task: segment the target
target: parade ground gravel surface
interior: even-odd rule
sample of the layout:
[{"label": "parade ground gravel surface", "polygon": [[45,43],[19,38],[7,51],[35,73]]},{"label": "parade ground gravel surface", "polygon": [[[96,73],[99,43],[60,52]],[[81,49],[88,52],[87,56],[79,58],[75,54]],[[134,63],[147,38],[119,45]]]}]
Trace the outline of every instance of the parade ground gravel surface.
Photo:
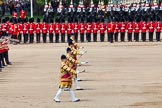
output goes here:
[{"label": "parade ground gravel surface", "polygon": [[[60,99],[62,103],[56,103],[52,100],[58,89],[58,84],[60,72],[59,70],[60,62],[60,58],[61,54],[66,54],[67,43],[53,44],[48,43],[44,44],[32,44],[10,45],[10,58],[13,65],[5,67],[1,73],[0,71],[0,108],[162,108],[162,43],[158,42],[137,42],[126,42],[122,43],[120,42],[112,44],[105,42],[103,43],[99,42],[95,43],[79,43],[79,45],[84,46],[88,53],[82,56],[79,60],[84,62],[84,60],[89,61],[89,64],[79,67],[79,69],[86,69],[86,72],[78,74],[83,81],[80,82],[80,86],[85,89],[81,91],[74,90],[76,96],[82,100],[76,103],[72,102],[71,101],[68,91],[64,91]],[[72,87],[75,89],[75,86]]]}]

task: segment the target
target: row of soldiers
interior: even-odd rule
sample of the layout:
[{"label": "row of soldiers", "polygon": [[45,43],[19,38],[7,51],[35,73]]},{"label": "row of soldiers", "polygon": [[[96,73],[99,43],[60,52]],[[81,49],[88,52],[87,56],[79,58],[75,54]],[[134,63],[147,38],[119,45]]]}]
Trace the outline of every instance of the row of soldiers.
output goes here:
[{"label": "row of soldiers", "polygon": [[143,21],[139,22],[118,22],[114,20],[107,24],[106,24],[103,19],[102,22],[98,23],[97,20],[93,22],[90,21],[90,20],[86,23],[82,22],[78,23],[78,21],[66,23],[63,20],[61,24],[59,19],[56,19],[55,22],[51,19],[50,22],[45,22],[47,21],[40,22],[40,19],[38,18],[36,23],[34,22],[34,18],[29,19],[29,23],[27,18],[26,18],[23,23],[19,18],[19,20],[15,20],[11,19],[10,21],[6,19],[3,19],[2,22],[3,22],[0,27],[0,37],[9,35],[10,36],[14,39],[18,39],[20,43],[23,40],[24,43],[28,43],[26,42],[32,43],[34,42],[34,38],[36,35],[36,42],[39,43],[41,42],[41,36],[44,43],[48,42],[47,41],[47,37],[49,37],[50,44],[54,42],[54,38],[55,36],[55,41],[56,43],[61,42],[59,41],[64,42],[69,39],[71,35],[75,35],[74,36],[77,43],[79,39],[78,38],[80,34],[80,41],[82,42],[86,41],[91,42],[92,40],[92,36],[90,35],[93,35],[93,41],[96,42],[98,41],[98,33],[100,36],[100,41],[103,42],[105,41],[105,36],[107,33],[108,40],[109,42],[118,41],[119,33],[120,35],[120,39],[122,42],[125,41],[125,37],[127,33],[128,35],[128,41],[132,41],[132,36],[134,33],[134,39],[135,41],[139,41],[140,32],[142,35],[142,41],[146,42],[146,34],[148,31],[149,35],[149,41],[153,41],[154,32],[156,32],[156,41],[160,41],[160,36],[162,28],[162,24],[160,21],[152,22],[154,21],[147,22]]},{"label": "row of soldiers", "polygon": [[[76,86],[76,90],[83,90],[79,85],[78,80],[79,82],[78,75],[80,72],[84,72],[86,70],[79,71],[77,68],[78,65],[83,65],[89,62],[85,61],[80,62],[78,59],[79,58],[87,52],[88,51],[80,51],[79,49],[84,47],[77,46],[79,45],[77,44],[76,44],[74,36],[71,36],[68,41],[68,48],[66,50],[67,54],[66,55],[62,55],[61,58],[60,74],[59,89],[56,94],[54,98],[55,103],[56,102],[60,102],[59,98],[62,92],[62,91],[66,90],[64,91],[69,91],[72,101],[73,102],[77,102],[81,100],[77,98],[76,98],[74,93],[72,89],[71,90],[72,86],[72,82],[74,82]],[[77,56],[80,55],[79,57]]]},{"label": "row of soldiers", "polygon": [[0,39],[0,72],[3,70],[1,69],[8,65],[11,65],[11,62],[9,60],[9,55],[8,51],[9,51],[8,43],[8,39]]}]

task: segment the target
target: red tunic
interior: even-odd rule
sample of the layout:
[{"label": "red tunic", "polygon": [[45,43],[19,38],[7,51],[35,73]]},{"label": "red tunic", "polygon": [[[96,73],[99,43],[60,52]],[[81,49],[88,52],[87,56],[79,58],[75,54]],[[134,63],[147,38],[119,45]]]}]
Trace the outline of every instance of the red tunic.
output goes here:
[{"label": "red tunic", "polygon": [[107,28],[107,32],[110,33],[114,33],[114,24],[112,23],[108,23]]},{"label": "red tunic", "polygon": [[19,23],[17,24],[18,30],[19,33],[23,33],[23,24]]},{"label": "red tunic", "polygon": [[100,23],[99,26],[98,26],[101,34],[105,33],[106,27],[107,26],[103,23]]},{"label": "red tunic", "polygon": [[120,31],[121,33],[125,33],[126,27],[126,26],[123,22],[121,25]]},{"label": "red tunic", "polygon": [[67,34],[71,34],[73,29],[73,24],[72,23],[68,23],[67,26]]},{"label": "red tunic", "polygon": [[66,24],[64,23],[62,24],[61,25],[61,34],[65,34],[65,33],[67,29]]},{"label": "red tunic", "polygon": [[56,23],[55,34],[59,34],[60,33],[61,25],[58,23]]},{"label": "red tunic", "polygon": [[28,23],[24,23],[23,26],[23,34],[28,34],[29,30],[28,32],[29,28],[29,24]]},{"label": "red tunic", "polygon": [[119,25],[120,24],[116,23],[114,25],[114,33],[118,33],[120,30],[119,29]]},{"label": "red tunic", "polygon": [[92,29],[92,25],[89,23],[87,23],[86,26],[86,33],[91,33]]},{"label": "red tunic", "polygon": [[36,34],[40,34],[41,32],[41,24],[40,23],[36,23],[35,26],[35,30]]},{"label": "red tunic", "polygon": [[79,30],[81,34],[84,34],[85,30],[85,26],[84,23],[80,23],[80,30]]},{"label": "red tunic", "polygon": [[44,23],[42,25],[42,29],[41,29],[43,34],[47,34],[48,30],[48,24]]},{"label": "red tunic", "polygon": [[132,33],[133,31],[133,24],[132,23],[128,23],[127,25],[127,29],[128,33]]},{"label": "red tunic", "polygon": [[155,24],[153,22],[149,22],[148,24],[149,28],[148,26],[149,29],[149,32],[154,32]]},{"label": "red tunic", "polygon": [[79,24],[78,23],[74,23],[74,33],[78,33],[79,28]]},{"label": "red tunic", "polygon": [[144,22],[142,22],[141,25],[141,29],[142,33],[146,33],[146,32],[148,29],[148,25]]},{"label": "red tunic", "polygon": [[98,31],[98,23],[93,23],[92,28],[94,34],[96,34]]},{"label": "red tunic", "polygon": [[52,34],[54,33],[55,25],[56,24],[50,23],[49,26],[48,31],[51,35]]},{"label": "red tunic", "polygon": [[156,32],[161,32],[162,28],[162,24],[160,22],[156,22],[155,25],[156,28]]},{"label": "red tunic", "polygon": [[139,23],[135,23],[134,27],[134,31],[135,33],[139,33],[140,31],[140,24]]},{"label": "red tunic", "polygon": [[15,12],[13,12],[12,15],[13,18],[17,18],[17,13]]},{"label": "red tunic", "polygon": [[29,26],[29,34],[34,34],[35,23],[34,25],[34,23],[30,23]]},{"label": "red tunic", "polygon": [[16,24],[14,24],[13,29],[12,35],[13,35],[17,36],[18,34],[18,28]]},{"label": "red tunic", "polygon": [[20,13],[20,18],[22,19],[26,18],[26,12],[23,10],[21,10]]}]

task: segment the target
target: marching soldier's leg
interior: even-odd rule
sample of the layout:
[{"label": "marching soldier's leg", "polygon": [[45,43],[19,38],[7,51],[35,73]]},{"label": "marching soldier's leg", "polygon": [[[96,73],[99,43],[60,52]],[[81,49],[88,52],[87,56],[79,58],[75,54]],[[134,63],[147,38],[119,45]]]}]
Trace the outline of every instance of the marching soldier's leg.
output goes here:
[{"label": "marching soldier's leg", "polygon": [[97,42],[97,34],[95,32],[93,35],[93,41],[96,42]]},{"label": "marching soldier's leg", "polygon": [[7,65],[11,65],[11,62],[9,60],[8,52],[7,50],[4,54],[5,61]]},{"label": "marching soldier's leg", "polygon": [[86,41],[88,41],[88,33],[86,33]]},{"label": "marching soldier's leg", "polygon": [[111,39],[109,38],[111,38],[110,33],[107,33],[108,37],[107,35],[108,39],[108,41],[109,43]]},{"label": "marching soldier's leg", "polygon": [[47,34],[43,34],[43,43],[46,43],[46,40]]},{"label": "marching soldier's leg", "polygon": [[84,34],[82,33],[81,32],[80,37],[81,42],[84,42]]},{"label": "marching soldier's leg", "polygon": [[56,94],[54,98],[55,103],[56,102],[60,102],[59,98],[61,94],[63,91],[62,87],[61,89],[60,87]]},{"label": "marching soldier's leg", "polygon": [[149,32],[149,41],[151,41],[151,32]]},{"label": "marching soldier's leg", "polygon": [[2,59],[1,57],[2,65],[2,66],[6,66],[5,62],[4,61],[4,53],[2,53]]},{"label": "marching soldier's leg", "polygon": [[115,36],[114,39],[115,37],[115,42],[118,42],[118,33],[115,33],[114,36]]},{"label": "marching soldier's leg", "polygon": [[34,34],[32,34],[32,44],[34,41]]},{"label": "marching soldier's leg", "polygon": [[91,33],[89,33],[89,42],[91,42]]},{"label": "marching soldier's leg", "polygon": [[71,35],[69,33],[67,36],[67,41],[70,39]]},{"label": "marching soldier's leg", "polygon": [[75,41],[78,42],[78,33],[73,34],[75,35]]},{"label": "marching soldier's leg", "polygon": [[110,43],[113,43],[113,33],[110,33]]},{"label": "marching soldier's leg", "polygon": [[123,37],[124,33],[121,33],[120,40],[121,38],[121,42],[123,42]]},{"label": "marching soldier's leg", "polygon": [[70,97],[71,95],[72,102],[77,102],[81,100],[76,98],[73,90],[71,89],[69,89]]},{"label": "marching soldier's leg", "polygon": [[153,42],[153,31],[151,34],[151,42]]},{"label": "marching soldier's leg", "polygon": [[36,42],[39,43],[38,40],[38,38],[39,34],[36,34]]},{"label": "marching soldier's leg", "polygon": [[22,35],[21,32],[18,36],[18,39],[20,43],[22,40]]},{"label": "marching soldier's leg", "polygon": [[64,33],[62,34],[61,35],[61,42],[63,42],[64,44],[65,40],[65,33]]},{"label": "marching soldier's leg", "polygon": [[105,34],[103,33],[101,33],[101,42],[104,42]]},{"label": "marching soldier's leg", "polygon": [[55,42],[58,43],[59,43],[59,34],[55,34]]},{"label": "marching soldier's leg", "polygon": [[137,36],[136,39],[137,37],[136,41],[139,42],[139,33],[137,33]]},{"label": "marching soldier's leg", "polygon": [[156,32],[156,41],[160,41],[160,32]]},{"label": "marching soldier's leg", "polygon": [[50,33],[49,36],[50,43],[53,43],[53,33]]},{"label": "marching soldier's leg", "polygon": [[30,38],[29,43],[32,43],[32,34],[30,34],[30,36],[29,40]]},{"label": "marching soldier's leg", "polygon": [[2,70],[2,54],[0,52],[0,73]]}]

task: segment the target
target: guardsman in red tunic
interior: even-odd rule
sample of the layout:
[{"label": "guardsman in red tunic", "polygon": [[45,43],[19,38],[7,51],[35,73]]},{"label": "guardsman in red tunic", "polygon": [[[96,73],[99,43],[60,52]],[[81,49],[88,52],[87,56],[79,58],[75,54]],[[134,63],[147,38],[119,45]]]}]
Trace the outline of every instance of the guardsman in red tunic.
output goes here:
[{"label": "guardsman in red tunic", "polygon": [[124,42],[125,40],[125,34],[126,26],[124,22],[121,22],[120,33],[121,31],[121,37],[120,35],[121,42]]},{"label": "guardsman in red tunic", "polygon": [[64,20],[63,19],[61,26],[61,42],[64,43],[65,41],[65,35],[67,28]]},{"label": "guardsman in red tunic", "polygon": [[86,40],[89,42],[91,42],[91,32],[92,28],[91,30],[91,25],[90,21],[87,21],[86,28]]},{"label": "guardsman in red tunic", "polygon": [[49,29],[48,27],[49,35],[49,39],[50,43],[53,43],[53,39],[55,26],[53,19],[51,19],[50,22],[49,27],[48,25]]},{"label": "guardsman in red tunic", "polygon": [[97,42],[97,38],[98,28],[98,24],[96,19],[95,21],[92,25],[93,37],[93,41],[96,42]]},{"label": "guardsman in red tunic", "polygon": [[16,11],[15,9],[12,13],[12,17],[13,19],[17,19],[17,15],[18,16]]},{"label": "guardsman in red tunic", "polygon": [[119,23],[117,22],[115,22],[114,27],[114,38],[115,42],[118,42],[118,35],[120,30],[119,29]]},{"label": "guardsman in red tunic", "polygon": [[74,27],[74,37],[76,42],[78,42],[78,33],[80,28],[78,22],[78,20],[75,20]]},{"label": "guardsman in red tunic", "polygon": [[142,22],[141,23],[141,27],[140,25],[141,29],[142,37],[141,37],[143,42],[147,41],[146,40],[146,33],[148,29],[148,26],[146,22],[144,21]]},{"label": "guardsman in red tunic", "polygon": [[56,21],[55,28],[55,42],[58,43],[59,43],[59,36],[61,28],[61,26],[58,19],[56,19],[55,23]]},{"label": "guardsman in red tunic", "polygon": [[7,28],[5,18],[4,20],[3,18],[1,27],[2,31],[2,36],[6,36],[6,30]]},{"label": "guardsman in red tunic", "polygon": [[73,30],[73,26],[72,22],[69,21],[67,25],[67,42],[70,38]]},{"label": "guardsman in red tunic", "polygon": [[23,25],[20,18],[19,17],[17,25],[18,27],[18,33],[19,31],[18,39],[20,43],[22,40],[23,27],[22,29]]},{"label": "guardsman in red tunic", "polygon": [[156,41],[160,41],[160,36],[162,28],[162,23],[161,25],[160,21],[157,21],[155,25],[156,31]]},{"label": "guardsman in red tunic", "polygon": [[[14,22],[13,30],[11,38],[14,39],[18,39],[18,34],[19,34],[17,25],[17,21],[15,19]],[[16,45],[17,43],[16,42],[12,43]]]},{"label": "guardsman in red tunic", "polygon": [[80,26],[80,31],[79,29],[80,33],[80,41],[83,42],[84,42],[84,38],[85,26],[83,22],[81,22],[79,26]]},{"label": "guardsman in red tunic", "polygon": [[148,24],[149,28],[148,26],[149,30],[149,41],[153,42],[153,35],[155,26],[154,22],[150,21]]},{"label": "guardsman in red tunic", "polygon": [[109,24],[108,22],[107,28],[107,32],[108,36],[107,35],[108,39],[108,43],[109,42],[113,43],[113,39],[114,29],[114,25],[112,21],[111,20]]},{"label": "guardsman in red tunic", "polygon": [[131,42],[132,40],[132,38],[133,26],[132,22],[129,22],[127,25],[128,38],[128,41]]},{"label": "guardsman in red tunic", "polygon": [[41,29],[41,25],[40,20],[41,19],[37,18],[37,23],[35,25],[36,38],[36,42],[39,43],[40,43],[40,39]]},{"label": "guardsman in red tunic", "polygon": [[99,27],[100,35],[100,41],[103,42],[104,42],[105,36],[106,24],[105,26],[104,21],[103,19],[101,23],[100,23],[98,27]]},{"label": "guardsman in red tunic", "polygon": [[13,21],[14,20],[10,19],[9,29],[8,33],[11,37],[12,35],[13,29],[14,23],[13,25]]},{"label": "guardsman in red tunic", "polygon": [[140,26],[139,22],[136,22],[134,26],[134,38],[136,39],[133,39],[137,42],[139,42],[139,38]]},{"label": "guardsman in red tunic", "polygon": [[28,19],[26,19],[28,18],[24,19],[23,28],[23,33],[24,39],[24,43],[27,43],[28,42],[28,38],[29,28]]},{"label": "guardsman in red tunic", "polygon": [[46,43],[47,35],[48,29],[48,25],[45,20],[44,20],[42,24],[42,29],[41,29],[43,37],[43,43]]},{"label": "guardsman in red tunic", "polygon": [[33,18],[30,19],[29,28],[29,36],[30,34],[29,38],[30,36],[29,40],[30,38],[29,43],[33,43],[34,41],[34,31],[35,27],[34,20]]},{"label": "guardsman in red tunic", "polygon": [[23,22],[26,17],[26,13],[24,9],[22,8],[20,12],[20,18]]},{"label": "guardsman in red tunic", "polygon": [[6,22],[6,36],[8,36],[9,28],[10,21],[8,20],[10,20],[9,17],[7,17],[5,18]]},{"label": "guardsman in red tunic", "polygon": [[8,44],[8,40],[6,38],[2,43],[3,48],[4,50],[4,54],[3,52],[4,56],[3,54],[6,64],[8,65],[12,65],[10,61],[9,60],[9,52],[8,54],[9,49]]}]

